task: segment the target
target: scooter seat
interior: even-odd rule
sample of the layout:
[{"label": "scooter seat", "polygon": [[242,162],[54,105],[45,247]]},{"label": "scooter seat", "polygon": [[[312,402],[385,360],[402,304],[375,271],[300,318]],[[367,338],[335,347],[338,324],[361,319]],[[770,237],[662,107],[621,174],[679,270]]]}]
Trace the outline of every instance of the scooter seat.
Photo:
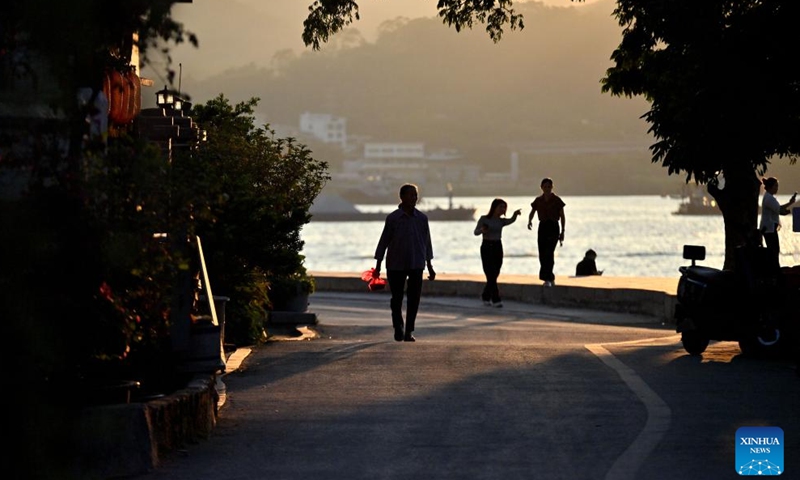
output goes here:
[{"label": "scooter seat", "polygon": [[686,268],[685,275],[692,279],[701,281],[705,283],[708,282],[718,282],[732,280],[735,276],[734,272],[730,271],[721,270],[714,268],[702,266],[691,266]]}]

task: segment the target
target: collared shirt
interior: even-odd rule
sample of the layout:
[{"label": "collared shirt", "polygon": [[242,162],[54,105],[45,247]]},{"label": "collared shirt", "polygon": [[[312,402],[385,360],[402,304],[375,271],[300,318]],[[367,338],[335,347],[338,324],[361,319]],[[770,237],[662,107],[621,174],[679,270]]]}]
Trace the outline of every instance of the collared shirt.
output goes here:
[{"label": "collared shirt", "polygon": [[762,202],[760,227],[762,232],[769,233],[775,232],[776,225],[780,225],[780,204],[776,198],[769,192],[765,192],[763,198]]},{"label": "collared shirt", "polygon": [[386,253],[386,270],[401,270],[424,269],[427,261],[433,258],[432,244],[427,216],[415,208],[410,216],[401,207],[387,216],[382,234],[375,252],[374,259],[382,261]]},{"label": "collared shirt", "polygon": [[[486,215],[482,215],[478,221],[474,232],[475,236],[483,234],[483,240],[487,240],[492,241],[501,240],[503,227],[516,221],[516,216],[512,216],[511,218],[499,217],[490,217]],[[487,226],[487,230],[485,233],[481,230],[483,225]]]},{"label": "collared shirt", "polygon": [[549,199],[545,199],[544,195],[535,198],[535,199],[531,204],[532,209],[537,212],[540,222],[547,221],[559,221],[560,219],[562,210],[565,204],[561,198],[552,193]]}]

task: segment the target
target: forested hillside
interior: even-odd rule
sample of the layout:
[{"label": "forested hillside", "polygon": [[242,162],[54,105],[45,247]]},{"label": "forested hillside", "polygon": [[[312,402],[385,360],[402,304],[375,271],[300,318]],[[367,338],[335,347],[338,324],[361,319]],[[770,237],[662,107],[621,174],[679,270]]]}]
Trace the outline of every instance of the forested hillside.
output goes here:
[{"label": "forested hillside", "polygon": [[[629,186],[637,193],[668,193],[680,189],[681,178],[667,176],[665,170],[651,163],[647,147],[652,141],[640,116],[648,110],[646,100],[613,97],[600,93],[600,80],[611,63],[609,57],[620,41],[620,28],[611,14],[614,4],[611,0],[575,8],[549,7],[539,3],[515,3],[515,8],[525,16],[525,30],[506,33],[500,43],[494,44],[480,28],[458,33],[443,26],[438,18],[397,19],[383,24],[375,41],[368,41],[357,31],[358,23],[318,51],[283,49],[268,62],[260,58],[212,77],[188,81],[189,91],[198,101],[223,93],[234,101],[260,96],[259,114],[271,124],[296,126],[303,111],[327,113],[347,118],[348,134],[376,141],[421,141],[430,149],[453,148],[463,153],[465,162],[480,164],[487,171],[507,170],[510,151],[519,151],[521,173],[534,176],[552,171],[571,175],[576,189],[597,193],[620,192],[615,179],[628,176],[638,179]],[[271,39],[270,26],[264,25],[264,39]]]}]

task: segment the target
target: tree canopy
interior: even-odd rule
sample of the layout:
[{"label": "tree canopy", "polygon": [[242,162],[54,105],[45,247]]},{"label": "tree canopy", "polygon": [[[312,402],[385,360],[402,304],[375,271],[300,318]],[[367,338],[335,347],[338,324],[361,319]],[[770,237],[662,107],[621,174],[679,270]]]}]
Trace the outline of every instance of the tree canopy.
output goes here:
[{"label": "tree canopy", "polygon": [[[502,38],[504,32],[503,28],[506,24],[512,30],[524,28],[523,17],[515,12],[512,0],[438,0],[438,13],[444,23],[460,32],[464,28],[472,28],[475,23],[484,24],[489,37],[496,42]],[[322,43],[326,43],[330,37],[360,18],[358,3],[353,0],[316,0],[309,8],[309,14],[304,23],[303,40],[306,46],[310,46],[315,50],[319,50]]]},{"label": "tree canopy", "polygon": [[622,41],[611,57],[616,65],[609,69],[602,90],[617,95],[644,95],[652,106],[645,116],[657,141],[653,147],[653,161],[660,161],[673,173],[683,172],[703,184],[714,179],[719,172],[742,168],[763,173],[771,157],[796,156],[800,150],[800,76],[792,65],[797,57],[794,25],[800,12],[797,2],[783,0],[751,1],[721,0],[698,2],[687,0],[618,0],[615,14],[624,30]]},{"label": "tree canopy", "polygon": [[[99,81],[97,70],[116,63],[127,65],[130,61],[131,48],[135,43],[138,48],[141,62],[145,64],[155,55],[164,54],[170,64],[169,51],[164,44],[189,42],[196,46],[198,38],[171,17],[171,8],[178,0],[130,0],[123,2],[96,0],[67,0],[56,2],[44,0],[8,0],[0,4],[0,81],[2,86],[16,78],[35,75],[30,53],[45,57],[57,81],[67,88],[91,85]],[[175,73],[167,66],[170,80]]]},{"label": "tree canopy", "polygon": [[644,116],[656,141],[651,147],[653,162],[660,162],[672,173],[685,173],[687,183],[692,179],[701,184],[709,183],[709,191],[716,199],[724,216],[726,233],[726,269],[735,265],[735,248],[754,239],[758,214],[759,178],[775,158],[788,157],[790,163],[795,163],[800,147],[800,74],[793,66],[796,58],[795,24],[800,12],[800,5],[790,0],[734,1],[718,0],[698,2],[687,0],[617,0],[615,15],[624,29],[621,43],[611,56],[616,65],[609,69],[603,83],[603,91],[618,95],[644,95],[652,106]]}]

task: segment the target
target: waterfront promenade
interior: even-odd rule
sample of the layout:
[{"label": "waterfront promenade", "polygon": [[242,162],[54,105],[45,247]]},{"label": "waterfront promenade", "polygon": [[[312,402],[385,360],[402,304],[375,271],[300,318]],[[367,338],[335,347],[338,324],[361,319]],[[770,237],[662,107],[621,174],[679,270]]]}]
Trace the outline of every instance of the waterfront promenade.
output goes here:
[{"label": "waterfront promenade", "polygon": [[[536,276],[500,275],[500,285],[505,304],[502,309],[484,307],[479,297],[484,281],[483,275],[440,274],[435,281],[424,281],[423,306],[418,324],[420,343],[430,342],[433,331],[438,344],[455,334],[453,346],[434,351],[448,351],[462,343],[485,342],[487,350],[517,343],[531,333],[506,334],[504,329],[467,329],[444,327],[432,331],[425,316],[432,312],[461,312],[465,319],[489,315],[498,326],[524,325],[531,318],[546,318],[590,325],[640,325],[644,328],[657,328],[659,336],[675,337],[671,319],[677,278],[557,277],[556,287],[544,287]],[[99,408],[96,413],[111,414],[121,422],[136,419],[135,428],[122,428],[114,438],[96,438],[100,443],[84,440],[93,460],[84,467],[97,474],[94,478],[140,473],[157,466],[184,448],[173,430],[177,424],[185,431],[191,422],[200,436],[216,436],[216,412],[209,405],[209,399],[215,396],[215,390],[229,382],[226,378],[236,374],[241,363],[245,372],[248,362],[262,362],[248,357],[251,348],[239,348],[229,360],[227,375],[216,378],[200,379],[195,386],[154,402]],[[391,332],[388,321],[388,291],[368,293],[360,272],[311,272],[317,282],[317,292],[310,297],[309,313],[318,318],[319,324],[302,327],[302,336],[291,332],[294,327],[267,325],[271,341],[308,339],[319,343],[319,335],[346,332],[347,336],[355,335],[352,346],[354,355],[363,340],[356,339],[365,336],[382,345]],[[279,355],[269,362],[288,363],[298,352],[290,353],[266,344],[252,350]],[[243,396],[237,385],[231,384],[227,392],[233,404]],[[403,357],[403,369],[414,369],[414,354]],[[364,313],[364,301],[377,306],[376,313]],[[223,393],[220,416],[224,418],[229,407]],[[253,378],[253,382],[266,381],[262,387],[252,385],[248,388],[269,388],[269,380]],[[340,306],[336,312],[327,307],[334,298]],[[344,375],[348,368],[341,368],[336,375]]]},{"label": "waterfront promenade", "polygon": [[[535,275],[511,275],[501,274],[498,281],[503,299],[520,301],[526,303],[562,307],[570,307],[648,315],[658,318],[664,323],[671,323],[675,304],[675,296],[679,279],[677,275],[673,278],[656,277],[568,276],[556,276],[556,287],[545,287]],[[485,281],[484,275],[462,274],[437,274],[435,281],[423,281],[423,295],[457,296],[478,301]],[[316,280],[318,292],[366,292],[366,283],[361,280],[360,273],[346,272],[310,272]],[[389,294],[385,291],[375,294]]]},{"label": "waterfront promenade", "polygon": [[[657,277],[624,277],[604,276],[600,275],[579,277],[557,275],[556,282],[556,287],[570,287],[591,288],[604,290],[613,289],[632,290],[630,289],[662,292],[674,295],[676,290],[679,278],[676,268],[676,274],[675,278]],[[516,275],[501,273],[499,280],[501,287],[519,284],[520,285],[543,286],[541,280],[535,275]],[[482,286],[485,281],[485,276],[476,274],[437,274],[435,282],[475,282]],[[309,272],[317,279],[329,278],[334,279],[360,279],[361,272]],[[338,289],[335,284],[321,289]],[[348,288],[345,284],[341,284],[339,288]]]},{"label": "waterfront promenade", "polygon": [[[311,296],[309,310],[318,317],[317,325],[298,326],[295,335],[273,335],[269,344],[254,348],[223,377],[228,397],[211,437],[169,456],[152,472],[137,478],[149,480],[188,480],[230,478],[246,480],[324,478],[333,480],[449,478],[468,479],[610,479],[734,478],[737,474],[736,433],[741,426],[765,425],[783,428],[787,452],[796,449],[800,420],[795,411],[800,389],[792,362],[743,358],[735,342],[713,342],[701,358],[687,355],[674,328],[651,316],[505,300],[503,309],[483,306],[478,297],[435,294],[433,290],[459,288],[451,278],[427,283],[413,343],[393,341],[386,292],[368,293],[362,281],[357,292],[330,291],[325,283],[336,276],[319,275],[321,290]],[[585,293],[562,283],[545,291],[543,299],[556,292]],[[522,284],[523,295],[534,295],[541,285]],[[796,471],[795,461],[789,454],[785,471]],[[353,274],[347,274],[339,284],[347,287]]]}]

